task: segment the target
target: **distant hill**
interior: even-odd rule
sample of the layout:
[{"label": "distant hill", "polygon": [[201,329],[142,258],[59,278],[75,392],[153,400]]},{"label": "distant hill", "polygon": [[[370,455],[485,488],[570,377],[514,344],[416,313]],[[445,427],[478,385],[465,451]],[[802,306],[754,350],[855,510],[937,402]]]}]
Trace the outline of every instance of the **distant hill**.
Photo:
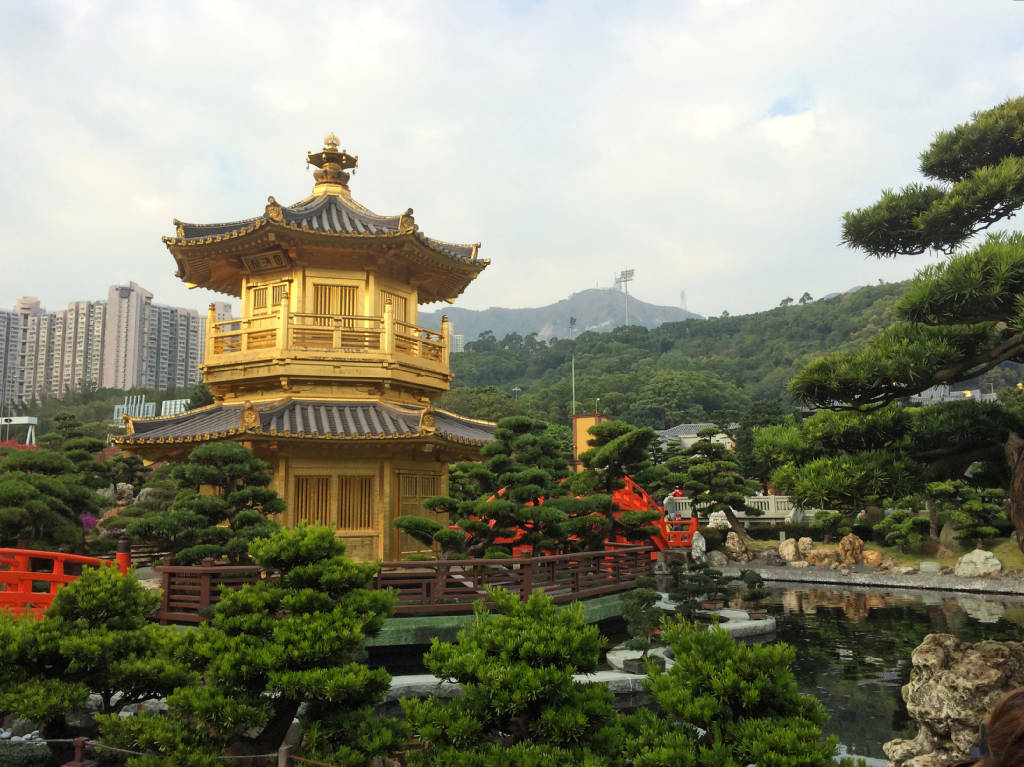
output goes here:
[{"label": "distant hill", "polygon": [[[467,342],[476,339],[482,331],[491,330],[499,339],[512,331],[524,336],[536,332],[541,339],[568,337],[569,317],[576,317],[576,334],[586,331],[608,331],[625,324],[625,294],[615,289],[588,289],[548,306],[531,308],[508,308],[494,307],[484,310],[471,310],[454,307],[419,314],[419,324],[426,327],[439,328],[442,315],[447,315],[453,326],[453,332],[464,335]],[[677,307],[650,304],[629,296],[629,324],[653,329],[667,322],[676,322],[702,316]]]}]

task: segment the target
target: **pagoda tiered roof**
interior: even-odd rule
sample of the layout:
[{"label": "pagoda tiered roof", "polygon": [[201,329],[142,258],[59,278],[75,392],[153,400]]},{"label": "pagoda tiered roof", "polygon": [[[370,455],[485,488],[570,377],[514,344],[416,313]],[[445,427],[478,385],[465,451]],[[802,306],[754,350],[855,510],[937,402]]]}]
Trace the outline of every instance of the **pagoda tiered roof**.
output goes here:
[{"label": "pagoda tiered roof", "polygon": [[478,257],[479,243],[462,244],[433,239],[420,232],[411,208],[401,215],[380,216],[354,200],[348,187],[349,174],[343,169],[355,167],[357,159],[337,149],[337,140],[329,135],[323,152],[308,155],[308,161],[318,167],[313,194],[290,206],[282,206],[271,195],[262,215],[234,221],[208,224],[188,223],[175,219],[176,235],[162,238],[178,263],[178,276],[188,283],[239,297],[242,278],[252,267],[241,260],[248,254],[274,253],[272,263],[289,266],[297,245],[310,252],[330,250],[336,255],[345,251],[353,256],[381,260],[377,266],[407,275],[410,268],[418,275],[421,303],[455,299],[490,262]]},{"label": "pagoda tiered roof", "polygon": [[285,400],[256,406],[249,404],[213,405],[174,416],[128,420],[130,433],[112,438],[113,443],[128,447],[143,444],[165,444],[203,442],[242,436],[299,439],[345,441],[375,439],[418,439],[431,438],[460,445],[481,446],[493,441],[495,424],[466,418],[444,410],[405,408],[379,402],[350,402]]}]

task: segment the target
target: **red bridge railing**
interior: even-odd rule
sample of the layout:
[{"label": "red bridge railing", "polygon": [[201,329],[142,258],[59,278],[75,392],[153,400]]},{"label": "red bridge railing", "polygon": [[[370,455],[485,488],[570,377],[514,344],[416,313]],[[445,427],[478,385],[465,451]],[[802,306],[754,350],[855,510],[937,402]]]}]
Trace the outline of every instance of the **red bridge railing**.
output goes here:
[{"label": "red bridge railing", "polygon": [[130,555],[119,550],[116,561],[56,552],[25,549],[0,548],[0,608],[18,615],[28,612],[39,619],[52,602],[60,587],[77,579],[83,566],[118,566],[123,575],[130,565]]}]

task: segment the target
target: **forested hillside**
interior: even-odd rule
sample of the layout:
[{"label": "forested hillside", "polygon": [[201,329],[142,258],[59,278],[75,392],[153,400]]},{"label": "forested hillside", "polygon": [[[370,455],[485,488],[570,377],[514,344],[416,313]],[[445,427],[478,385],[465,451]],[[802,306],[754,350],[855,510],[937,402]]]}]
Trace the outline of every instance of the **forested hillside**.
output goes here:
[{"label": "forested hillside", "polygon": [[[757,400],[786,398],[785,386],[795,372],[814,357],[869,338],[895,320],[891,309],[907,283],[893,283],[864,288],[827,299],[782,307],[755,314],[667,323],[651,331],[638,326],[620,327],[609,333],[584,332],[576,338],[576,398],[579,413],[596,409],[636,424],[664,428],[679,422],[706,420],[717,410],[741,411]],[[529,414],[564,424],[570,411],[570,358],[574,342],[557,338],[548,343],[514,333],[500,337],[484,332],[461,354],[452,354],[453,388],[439,405],[471,417],[494,419],[513,413]]]},{"label": "forested hillside", "polygon": [[[442,315],[449,316],[454,333],[461,334],[469,341],[488,330],[500,338],[515,331],[523,334],[536,333],[541,340],[568,335],[569,317],[577,319],[576,333],[586,330],[609,331],[625,323],[625,294],[617,289],[588,289],[573,294],[568,298],[543,307],[513,308],[494,307],[484,310],[473,310],[448,306],[436,311],[420,311],[419,323],[426,327],[439,329]],[[678,307],[650,304],[629,295],[629,324],[655,328],[666,322],[682,321],[701,316]]]}]

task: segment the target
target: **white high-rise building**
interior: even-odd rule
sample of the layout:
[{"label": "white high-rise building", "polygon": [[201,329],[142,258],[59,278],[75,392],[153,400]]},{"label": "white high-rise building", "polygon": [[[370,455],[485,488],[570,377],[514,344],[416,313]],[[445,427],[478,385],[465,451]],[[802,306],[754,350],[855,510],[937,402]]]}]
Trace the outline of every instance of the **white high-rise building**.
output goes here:
[{"label": "white high-rise building", "polygon": [[[204,320],[196,310],[154,304],[152,294],[134,282],[109,288],[107,301],[80,301],[69,304],[68,309],[56,312],[45,312],[36,297],[24,297],[17,302],[14,312],[3,312],[0,322],[0,373],[15,404],[34,402],[45,396],[61,397],[67,392],[89,387],[166,389],[191,387],[200,381],[199,366],[202,361],[205,336]],[[231,305],[225,303],[228,319]],[[4,388],[0,382],[0,400]]]},{"label": "white high-rise building", "polygon": [[0,416],[10,414],[10,408],[17,396],[18,364],[18,358],[20,335],[20,317],[16,311],[0,310]]},{"label": "white high-rise building", "polygon": [[106,324],[104,340],[103,383],[104,388],[131,389],[140,386],[145,374],[144,365],[145,343],[148,327],[148,314],[152,303],[153,295],[133,281],[125,285],[114,285],[109,288],[106,310]]}]

